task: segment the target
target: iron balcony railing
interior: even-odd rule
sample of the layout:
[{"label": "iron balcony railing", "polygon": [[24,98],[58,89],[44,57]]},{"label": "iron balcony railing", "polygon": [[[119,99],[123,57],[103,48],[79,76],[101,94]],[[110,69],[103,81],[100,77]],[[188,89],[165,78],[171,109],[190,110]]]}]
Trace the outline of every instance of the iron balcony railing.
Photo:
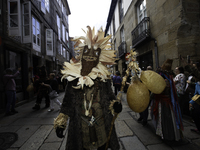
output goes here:
[{"label": "iron balcony railing", "polygon": [[132,35],[132,47],[135,47],[139,44],[146,39],[150,37],[150,18],[148,17],[144,17],[144,18],[136,27],[131,33]]},{"label": "iron balcony railing", "polygon": [[119,58],[123,56],[125,53],[126,55],[127,50],[126,46],[126,42],[124,41],[123,41],[118,48],[118,56]]}]

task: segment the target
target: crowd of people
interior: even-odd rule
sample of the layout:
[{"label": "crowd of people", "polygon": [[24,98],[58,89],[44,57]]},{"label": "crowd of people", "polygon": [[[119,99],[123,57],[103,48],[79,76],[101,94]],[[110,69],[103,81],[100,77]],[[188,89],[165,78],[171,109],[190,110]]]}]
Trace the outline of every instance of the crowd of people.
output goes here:
[{"label": "crowd of people", "polygon": [[[62,84],[65,82],[61,82],[61,76],[58,74],[57,76],[54,71],[48,75],[45,66],[43,66],[37,68],[37,72],[31,80],[33,87],[31,90],[33,90],[34,94],[37,96],[35,106],[31,108],[38,111],[43,98],[45,98],[45,107],[50,109],[48,111],[50,112],[54,110],[54,103],[55,103],[59,106],[59,110],[61,106],[61,103],[57,98],[60,91],[64,89],[64,85]],[[17,113],[19,112],[15,109],[16,99],[16,87],[15,78],[17,78],[20,74],[21,68],[18,68],[18,69],[14,74],[12,68],[8,68],[5,70],[5,74],[3,78],[3,82],[6,96],[6,109],[5,116],[9,116]]]},{"label": "crowd of people", "polygon": [[[193,64],[188,64],[183,66],[176,67],[174,72],[171,68],[173,60],[168,59],[161,67],[155,71],[164,78],[166,82],[166,87],[164,91],[160,94],[154,94],[149,91],[150,97],[150,101],[148,106],[144,112],[139,113],[138,123],[141,122],[143,126],[147,125],[147,120],[150,112],[151,119],[153,124],[155,128],[155,133],[161,137],[162,139],[169,140],[179,141],[182,137],[182,133],[183,128],[182,117],[184,115],[189,115],[196,126],[196,129],[191,129],[191,131],[196,133],[200,133],[200,106],[198,102],[192,97],[200,95],[200,67],[199,63]],[[32,109],[36,110],[40,109],[41,102],[44,97],[45,99],[45,107],[48,108],[49,113],[54,110],[54,104],[56,103],[60,110],[62,103],[57,99],[59,92],[59,83],[61,79],[60,77],[57,77],[55,73],[51,73],[48,75],[44,66],[38,68],[38,72],[32,80],[34,88],[34,91],[37,96],[35,105]],[[6,116],[13,115],[19,112],[15,109],[16,95],[16,89],[15,78],[20,74],[21,68],[18,68],[18,70],[14,75],[12,70],[8,68],[4,77],[4,82],[5,92],[7,97],[6,112]],[[123,75],[122,76],[118,70],[112,78],[114,89],[115,97],[118,93],[121,90],[121,86]],[[131,73],[126,82],[123,92],[126,93],[129,85],[131,84]],[[145,70],[152,70],[152,66],[148,66]]]},{"label": "crowd of people", "polygon": [[[192,97],[195,95],[200,95],[200,67],[199,63],[187,63],[182,66],[175,67],[174,71],[172,68],[172,60],[168,59],[161,67],[155,71],[162,76],[165,80],[167,85],[164,91],[160,94],[156,94],[149,92],[150,96],[150,102],[148,106],[144,112],[139,113],[138,123],[142,123],[143,126],[147,125],[147,120],[150,111],[151,120],[154,126],[156,134],[163,138],[161,139],[178,141],[183,138],[181,133],[183,129],[182,116],[186,115],[191,117],[191,121],[195,123],[197,129],[191,129],[192,132],[200,133],[200,107],[199,103],[195,102]],[[121,87],[121,81],[124,75],[120,76],[120,71],[116,71],[116,74],[112,78],[115,94],[116,96]],[[127,81],[123,91],[125,94],[127,91],[128,85],[131,84],[131,76],[127,78]],[[152,66],[148,66],[145,70],[152,70]]]}]

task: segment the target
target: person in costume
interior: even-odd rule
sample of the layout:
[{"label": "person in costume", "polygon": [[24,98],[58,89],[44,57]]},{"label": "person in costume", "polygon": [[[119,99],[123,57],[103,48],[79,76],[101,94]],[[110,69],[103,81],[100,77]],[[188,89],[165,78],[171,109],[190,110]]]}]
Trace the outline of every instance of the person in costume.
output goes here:
[{"label": "person in costume", "polygon": [[157,136],[158,134],[162,139],[167,140],[174,141],[178,141],[182,139],[182,135],[181,132],[183,128],[182,118],[178,101],[178,96],[177,96],[175,84],[173,80],[173,74],[171,70],[171,66],[173,61],[172,59],[167,59],[166,61],[158,71],[158,72],[165,80],[167,85],[164,91],[160,94],[154,94],[154,98],[152,101],[151,105],[152,115],[152,119],[156,132]]},{"label": "person in costume", "polygon": [[68,131],[68,135],[66,147],[66,150],[85,150],[92,149],[105,150],[105,147],[109,147],[113,150],[119,150],[119,145],[117,136],[115,131],[115,127],[112,126],[115,116],[122,110],[122,106],[120,100],[116,100],[116,98],[112,90],[111,85],[110,73],[105,65],[110,65],[114,64],[116,55],[115,54],[115,50],[110,50],[111,46],[109,41],[111,37],[111,35],[104,37],[104,33],[102,29],[99,30],[95,36],[95,28],[92,29],[87,25],[88,30],[85,37],[83,36],[75,38],[74,41],[77,43],[74,45],[76,53],[77,53],[76,58],[71,59],[70,62],[64,62],[64,70],[62,70],[63,78],[68,80],[65,91],[65,95],[63,101],[60,112],[58,116],[54,122],[54,126],[56,133],[59,138],[63,138],[63,132],[66,127],[68,118],[69,120]]}]

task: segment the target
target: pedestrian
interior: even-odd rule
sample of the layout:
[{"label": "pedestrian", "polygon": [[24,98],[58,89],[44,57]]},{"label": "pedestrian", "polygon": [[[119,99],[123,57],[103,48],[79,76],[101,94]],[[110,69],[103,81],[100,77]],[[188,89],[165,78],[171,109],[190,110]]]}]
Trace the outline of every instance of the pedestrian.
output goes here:
[{"label": "pedestrian", "polygon": [[[178,96],[178,100],[180,107],[182,115],[184,111],[184,107],[189,105],[188,104],[188,103],[186,99],[184,93],[185,95],[185,90],[186,78],[184,74],[184,68],[182,67],[176,67],[175,70],[176,77],[175,75],[174,81],[176,88]],[[187,106],[186,108],[188,108]]]},{"label": "pedestrian", "polygon": [[50,81],[50,86],[52,90],[49,94],[50,100],[50,109],[48,111],[50,112],[54,110],[54,103],[55,103],[59,106],[59,110],[60,110],[61,104],[61,102],[57,99],[58,95],[57,91],[58,93],[58,83],[55,77],[55,74],[54,73],[50,73],[50,77],[49,75]]},{"label": "pedestrian", "polygon": [[18,68],[18,70],[14,75],[12,74],[13,72],[11,68],[7,68],[6,71],[6,73],[3,78],[5,90],[6,95],[7,99],[6,109],[6,113],[5,115],[7,116],[12,115],[16,113],[17,113],[19,112],[15,110],[16,96],[16,84],[14,79],[18,76],[19,76],[21,69],[22,68]]},{"label": "pedestrian", "polygon": [[[65,95],[62,104],[60,112],[58,116],[54,122],[54,127],[56,130],[57,137],[64,138],[63,132],[67,125],[68,118],[70,117],[69,121],[68,130],[68,135],[66,145],[66,150],[87,150],[91,149],[104,150],[109,147],[113,150],[119,150],[120,148],[118,139],[115,131],[114,122],[118,113],[122,111],[122,106],[119,100],[117,100],[111,88],[111,81],[109,77],[110,73],[105,65],[110,64],[110,65],[115,63],[115,50],[108,50],[104,49],[108,43],[105,41],[109,41],[110,36],[104,38],[104,33],[101,28],[97,33],[97,35],[93,35],[94,33],[88,25],[88,29],[87,35],[91,35],[90,37],[86,36],[84,43],[85,46],[81,46],[83,43],[79,45],[79,53],[77,56],[78,62],[74,62],[72,58],[70,62],[71,63],[65,62],[64,70],[62,71],[63,75],[62,79],[63,78],[67,78],[68,82],[66,86]],[[80,42],[78,38],[74,42]]]},{"label": "pedestrian", "polygon": [[114,77],[113,75],[113,83],[115,90],[115,95],[118,95],[116,94],[120,91],[121,87],[121,84],[122,80],[120,76],[120,72],[118,71],[117,70]]},{"label": "pedestrian", "polygon": [[191,70],[193,70],[193,75],[196,83],[195,84],[195,88],[194,97],[193,96],[189,103],[189,109],[191,113],[192,118],[196,126],[196,129],[191,129],[192,132],[195,132],[200,134],[200,103],[197,103],[194,98],[196,96],[200,95],[200,71],[198,63],[197,66],[193,66]]},{"label": "pedestrian", "polygon": [[160,136],[162,138],[161,139],[173,141],[178,141],[183,138],[182,137],[183,124],[182,121],[182,116],[180,112],[180,109],[176,92],[176,88],[173,79],[173,74],[171,70],[171,68],[173,60],[171,59],[167,59],[158,71],[158,75],[159,74],[165,79],[166,83],[166,87],[162,93],[160,94],[154,94],[154,98],[152,99],[151,106],[151,114],[152,122],[155,128],[156,132],[156,134]]},{"label": "pedestrian", "polygon": [[48,85],[50,84],[50,80],[47,78],[47,74],[45,66],[41,66],[43,67],[38,67],[38,73],[39,79],[35,81],[34,86],[37,90],[37,97],[36,102],[34,107],[32,107],[32,109],[37,110],[41,109],[40,108],[40,105],[43,97],[44,99],[45,97],[45,108],[48,108],[50,105],[50,101],[49,96],[50,90],[49,86],[45,86],[48,84]]},{"label": "pedestrian", "polygon": [[[147,125],[147,121],[149,112],[149,104],[148,106],[143,112],[139,113],[139,117],[140,116],[137,121],[140,122],[142,122],[142,125],[145,126]],[[152,70],[152,67],[151,66],[147,66],[147,69],[145,70]],[[149,103],[150,105],[151,100],[151,98]],[[151,93],[149,90],[150,95],[151,95]],[[153,96],[151,96],[149,96],[151,97]]]}]

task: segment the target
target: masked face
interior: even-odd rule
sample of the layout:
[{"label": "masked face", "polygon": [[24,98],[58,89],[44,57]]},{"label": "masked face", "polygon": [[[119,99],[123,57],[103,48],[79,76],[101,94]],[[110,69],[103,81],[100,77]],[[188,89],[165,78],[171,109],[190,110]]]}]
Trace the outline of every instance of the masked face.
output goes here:
[{"label": "masked face", "polygon": [[96,67],[99,61],[99,58],[101,50],[99,47],[97,50],[93,50],[92,48],[90,49],[88,49],[88,46],[85,46],[83,51],[82,58],[82,66],[81,75],[84,76],[88,75],[91,72],[92,68]]}]

